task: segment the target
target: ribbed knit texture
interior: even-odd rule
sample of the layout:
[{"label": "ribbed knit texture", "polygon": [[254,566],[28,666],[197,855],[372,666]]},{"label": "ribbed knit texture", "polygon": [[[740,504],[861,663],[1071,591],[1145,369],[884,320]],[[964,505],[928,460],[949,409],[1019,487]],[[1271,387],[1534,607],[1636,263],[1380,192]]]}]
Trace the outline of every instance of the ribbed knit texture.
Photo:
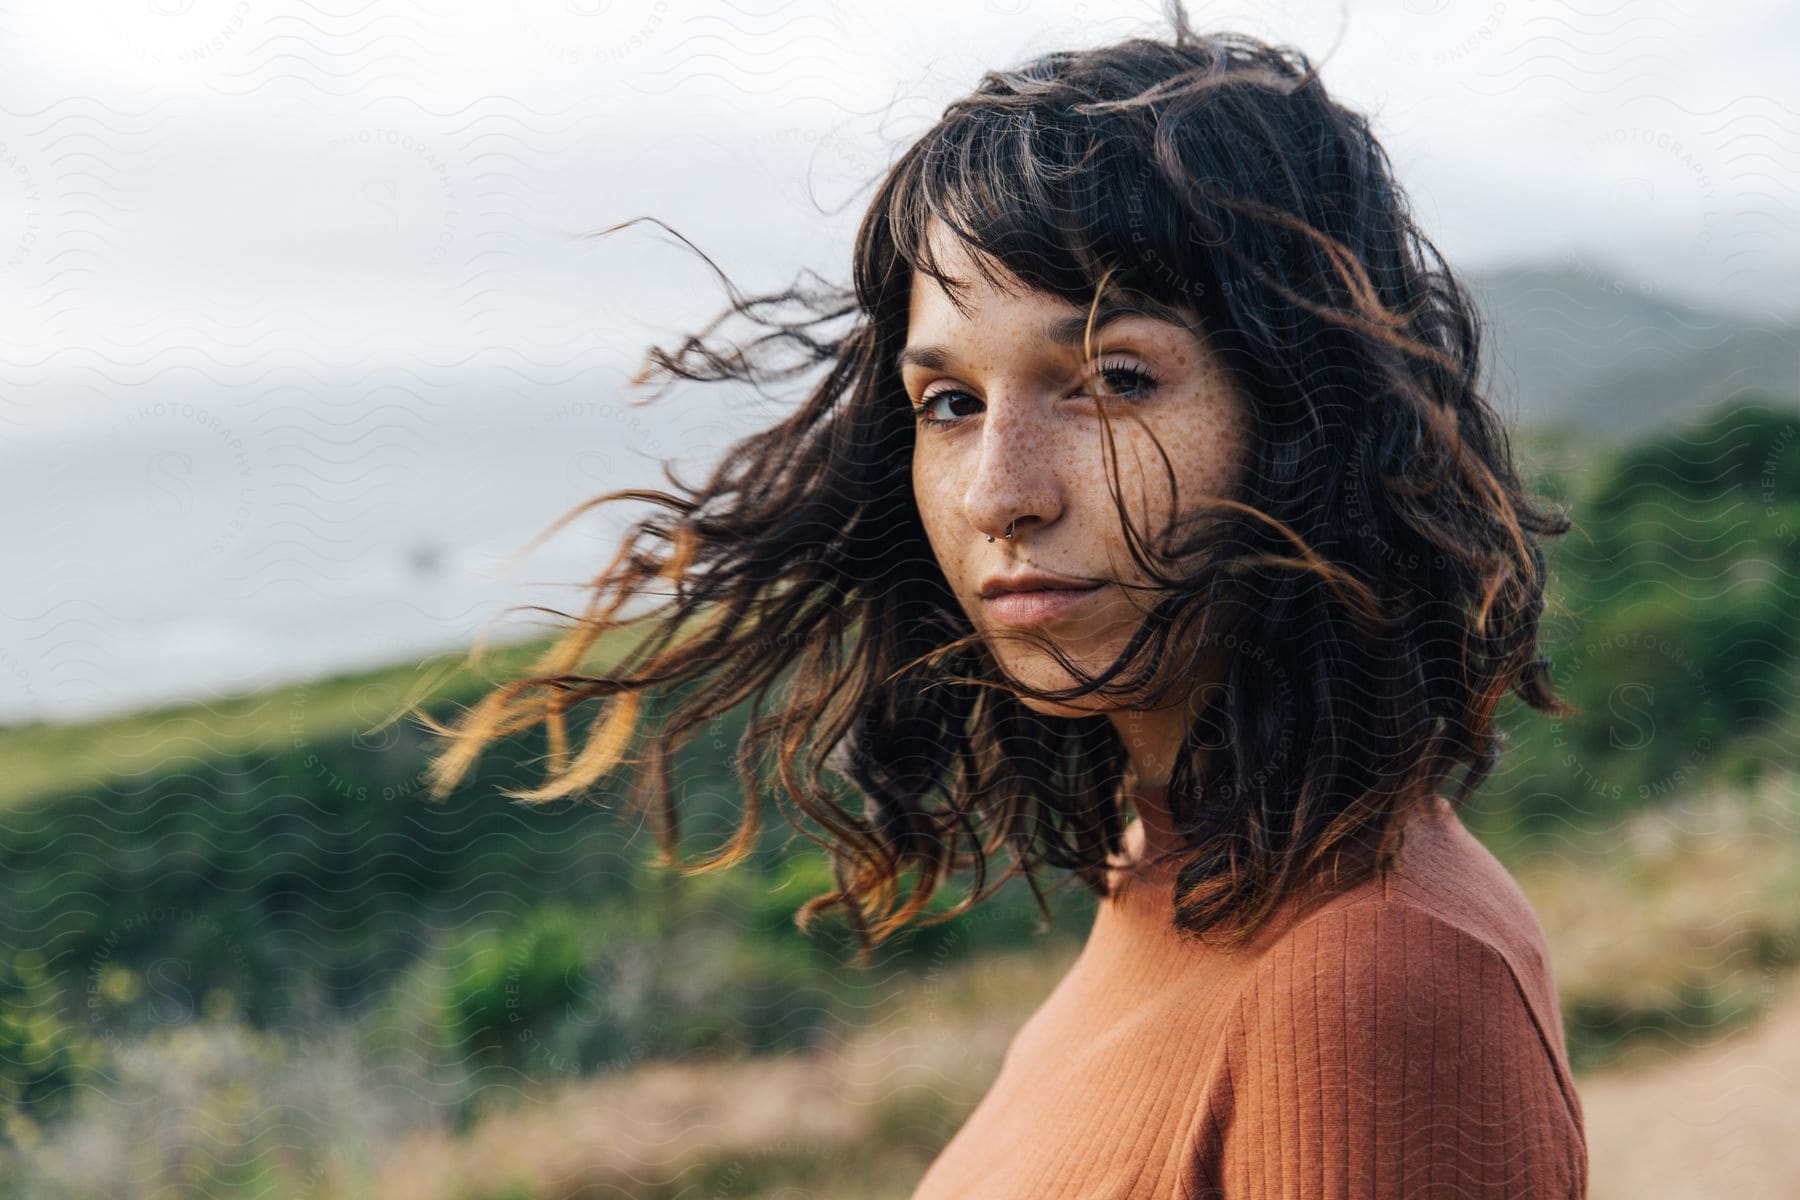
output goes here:
[{"label": "ribbed knit texture", "polygon": [[1064,979],[1016,1035],[987,1095],[919,1182],[913,1200],[1118,1200],[1180,1197],[1213,1200],[1477,1200],[1586,1197],[1587,1159],[1582,1112],[1567,1062],[1564,1034],[1541,926],[1517,884],[1441,798],[1410,821],[1395,869],[1310,901],[1246,949],[1230,952],[1181,938],[1170,924],[1174,869],[1145,867],[1142,822],[1128,826],[1127,856],[1114,861],[1131,882],[1123,895],[1101,903],[1084,949]]}]

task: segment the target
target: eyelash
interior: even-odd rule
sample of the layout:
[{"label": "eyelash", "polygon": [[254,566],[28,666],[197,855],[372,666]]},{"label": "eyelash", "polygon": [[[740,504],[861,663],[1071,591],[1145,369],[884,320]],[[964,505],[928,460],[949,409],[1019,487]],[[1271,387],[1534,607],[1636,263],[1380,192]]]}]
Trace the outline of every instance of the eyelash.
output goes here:
[{"label": "eyelash", "polygon": [[[1125,374],[1132,377],[1135,395],[1126,395],[1126,399],[1140,399],[1155,389],[1161,381],[1147,368],[1135,363],[1120,361],[1100,364],[1097,371],[1099,375]],[[921,427],[936,428],[958,424],[963,418],[933,418],[925,415],[935,400],[946,395],[969,394],[961,388],[946,387],[922,395],[918,404],[913,406],[916,423]]]}]

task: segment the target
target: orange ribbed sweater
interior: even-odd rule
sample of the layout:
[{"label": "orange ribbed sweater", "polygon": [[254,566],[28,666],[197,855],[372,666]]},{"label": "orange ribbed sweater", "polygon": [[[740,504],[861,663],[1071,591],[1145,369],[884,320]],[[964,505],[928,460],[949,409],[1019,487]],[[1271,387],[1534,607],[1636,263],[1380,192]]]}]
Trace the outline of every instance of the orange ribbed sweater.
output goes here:
[{"label": "orange ribbed sweater", "polygon": [[920,1180],[912,1200],[1273,1200],[1501,1200],[1586,1197],[1587,1161],[1582,1110],[1567,1062],[1563,1028],[1541,926],[1514,879],[1465,827],[1446,798],[1410,819],[1394,870],[1309,902],[1296,920],[1279,921],[1247,949],[1231,953],[1181,938],[1172,927],[1173,868],[1146,865],[1142,818],[1127,826],[1125,855],[1112,860],[1124,894],[1101,902],[1084,948],[1069,972],[1015,1036],[989,1092]]}]

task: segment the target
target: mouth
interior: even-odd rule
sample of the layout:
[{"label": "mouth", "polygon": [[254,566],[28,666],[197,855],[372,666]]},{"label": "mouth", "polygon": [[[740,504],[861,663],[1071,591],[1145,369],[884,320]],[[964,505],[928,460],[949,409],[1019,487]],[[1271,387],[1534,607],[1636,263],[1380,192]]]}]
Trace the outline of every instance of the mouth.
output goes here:
[{"label": "mouth", "polygon": [[1006,592],[982,599],[986,610],[1000,624],[1018,626],[1050,623],[1073,615],[1102,592],[1105,584],[1082,588],[1049,588]]}]

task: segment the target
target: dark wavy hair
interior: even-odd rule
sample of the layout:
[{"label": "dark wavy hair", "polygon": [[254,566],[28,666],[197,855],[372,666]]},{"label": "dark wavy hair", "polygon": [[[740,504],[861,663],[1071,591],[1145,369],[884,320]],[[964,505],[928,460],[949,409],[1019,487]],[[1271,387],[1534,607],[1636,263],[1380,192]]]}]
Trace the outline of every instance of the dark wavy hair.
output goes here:
[{"label": "dark wavy hair", "polygon": [[[781,387],[815,374],[793,414],[733,446],[703,485],[605,493],[555,523],[618,499],[654,505],[594,582],[588,607],[529,674],[496,687],[451,727],[424,720],[450,743],[431,763],[436,796],[456,785],[492,739],[544,724],[549,744],[546,784],[506,794],[531,802],[575,794],[625,764],[639,766],[631,801],[657,821],[661,864],[695,872],[728,867],[756,849],[764,790],[792,801],[791,824],[830,853],[839,886],[804,905],[798,923],[841,906],[864,952],[911,921],[955,917],[1022,873],[1048,918],[1036,872],[1054,866],[1107,895],[1106,855],[1120,851],[1129,764],[1109,716],[1040,716],[967,620],[931,552],[910,488],[914,419],[897,369],[915,273],[959,285],[932,257],[926,227],[941,221],[985,264],[1085,307],[1104,291],[1198,313],[1210,348],[1247,394],[1253,423],[1241,485],[1157,536],[1129,533],[1130,553],[1160,590],[1118,662],[1044,698],[1102,694],[1127,707],[1196,679],[1205,654],[1223,655],[1173,769],[1167,803],[1184,842],[1171,919],[1185,933],[1241,945],[1288,899],[1302,897],[1359,844],[1390,866],[1407,813],[1437,796],[1458,764],[1468,767],[1451,803],[1461,806],[1498,759],[1495,707],[1509,690],[1540,711],[1564,713],[1537,647],[1544,581],[1537,535],[1565,532],[1569,520],[1524,494],[1501,421],[1477,387],[1480,328],[1470,299],[1415,221],[1366,119],[1330,99],[1303,53],[1230,34],[1198,36],[1172,6],[1173,36],[1057,53],[988,74],[882,174],[860,227],[848,289],[803,271],[783,292],[745,296],[726,279],[727,310],[674,350],[652,349],[637,383],[703,381]],[[703,863],[681,863],[671,753],[746,699],[752,707],[735,759],[746,810],[737,837]],[[973,873],[966,898],[920,917],[938,886],[961,870]],[[630,629],[619,663],[580,670],[599,637]],[[571,756],[566,714],[590,697],[605,703]],[[990,884],[986,858],[1004,842],[1015,861]],[[860,812],[840,804],[825,771],[849,783]],[[648,615],[625,614],[643,596],[663,601]]]}]

